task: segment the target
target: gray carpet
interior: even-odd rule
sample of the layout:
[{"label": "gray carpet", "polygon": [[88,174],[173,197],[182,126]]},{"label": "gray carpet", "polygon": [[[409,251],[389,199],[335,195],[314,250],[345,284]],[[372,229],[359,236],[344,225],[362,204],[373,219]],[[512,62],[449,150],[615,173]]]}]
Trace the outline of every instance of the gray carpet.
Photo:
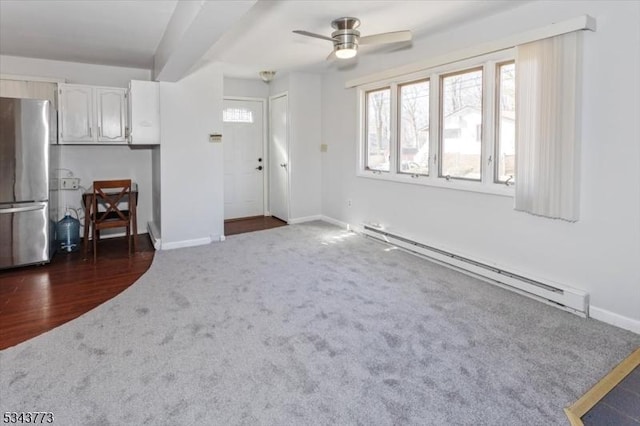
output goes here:
[{"label": "gray carpet", "polygon": [[570,404],[640,344],[640,336],[591,320],[586,320],[466,276],[411,255],[320,222],[228,237],[225,243],[157,253],[149,272],[122,294],[85,315],[37,338],[0,352],[0,411],[52,411],[58,425],[237,425],[406,425],[524,425],[568,424],[561,408]]}]

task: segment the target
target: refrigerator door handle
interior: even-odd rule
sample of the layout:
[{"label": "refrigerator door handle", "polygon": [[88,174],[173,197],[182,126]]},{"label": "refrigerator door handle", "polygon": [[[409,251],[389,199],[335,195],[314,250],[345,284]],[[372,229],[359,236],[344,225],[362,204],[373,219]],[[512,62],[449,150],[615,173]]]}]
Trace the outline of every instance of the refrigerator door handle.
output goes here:
[{"label": "refrigerator door handle", "polygon": [[0,209],[0,214],[4,214],[17,213],[31,211],[40,210],[44,208],[44,204],[37,204],[39,205],[35,205],[23,207],[16,207],[12,208]]}]

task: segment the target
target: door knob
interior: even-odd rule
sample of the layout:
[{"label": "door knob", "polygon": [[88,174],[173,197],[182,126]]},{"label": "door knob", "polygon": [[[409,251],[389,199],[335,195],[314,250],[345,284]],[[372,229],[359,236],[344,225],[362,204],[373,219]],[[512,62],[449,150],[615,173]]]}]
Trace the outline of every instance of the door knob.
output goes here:
[{"label": "door knob", "polygon": [[263,168],[261,165],[257,167],[256,166],[256,170],[257,170],[261,171]]},{"label": "door knob", "polygon": [[258,162],[262,162],[262,158],[258,158]]},{"label": "door knob", "polygon": [[281,162],[280,167],[286,168],[287,166],[287,164],[286,163],[282,163]]}]

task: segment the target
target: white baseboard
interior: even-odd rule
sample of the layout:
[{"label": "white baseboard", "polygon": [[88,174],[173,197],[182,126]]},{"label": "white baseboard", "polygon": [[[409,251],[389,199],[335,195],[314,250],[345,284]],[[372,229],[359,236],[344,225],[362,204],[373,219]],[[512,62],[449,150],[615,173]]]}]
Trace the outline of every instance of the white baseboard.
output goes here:
[{"label": "white baseboard", "polygon": [[205,238],[201,238],[189,240],[185,240],[173,242],[164,242],[160,245],[162,250],[168,250],[180,248],[190,247],[210,244],[212,242],[212,238],[209,237]]},{"label": "white baseboard", "polygon": [[314,216],[309,216],[289,219],[287,222],[289,224],[298,224],[312,221],[321,220],[322,220],[322,216],[320,215],[312,215]]},{"label": "white baseboard", "polygon": [[159,230],[158,231],[157,227],[154,222],[148,222],[147,225],[147,229],[151,240],[155,250],[159,250],[162,246]]},{"label": "white baseboard", "polygon": [[590,317],[597,320],[631,331],[635,333],[640,334],[640,321],[632,318],[626,317],[604,309],[592,306],[590,308]]},{"label": "white baseboard", "polygon": [[351,226],[349,224],[330,217],[329,216],[321,215],[320,220],[334,225],[347,230],[351,230]]}]

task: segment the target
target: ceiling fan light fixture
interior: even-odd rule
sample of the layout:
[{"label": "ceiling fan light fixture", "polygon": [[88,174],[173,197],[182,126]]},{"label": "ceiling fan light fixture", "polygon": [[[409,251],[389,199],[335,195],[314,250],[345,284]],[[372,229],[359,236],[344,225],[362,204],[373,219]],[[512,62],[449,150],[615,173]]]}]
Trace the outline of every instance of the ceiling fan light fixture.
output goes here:
[{"label": "ceiling fan light fixture", "polygon": [[262,71],[258,73],[260,77],[265,83],[269,83],[274,79],[276,72],[277,71]]},{"label": "ceiling fan light fixture", "polygon": [[340,59],[349,59],[355,57],[357,53],[357,44],[353,43],[354,44],[343,45],[339,45],[335,47],[335,56]]}]

